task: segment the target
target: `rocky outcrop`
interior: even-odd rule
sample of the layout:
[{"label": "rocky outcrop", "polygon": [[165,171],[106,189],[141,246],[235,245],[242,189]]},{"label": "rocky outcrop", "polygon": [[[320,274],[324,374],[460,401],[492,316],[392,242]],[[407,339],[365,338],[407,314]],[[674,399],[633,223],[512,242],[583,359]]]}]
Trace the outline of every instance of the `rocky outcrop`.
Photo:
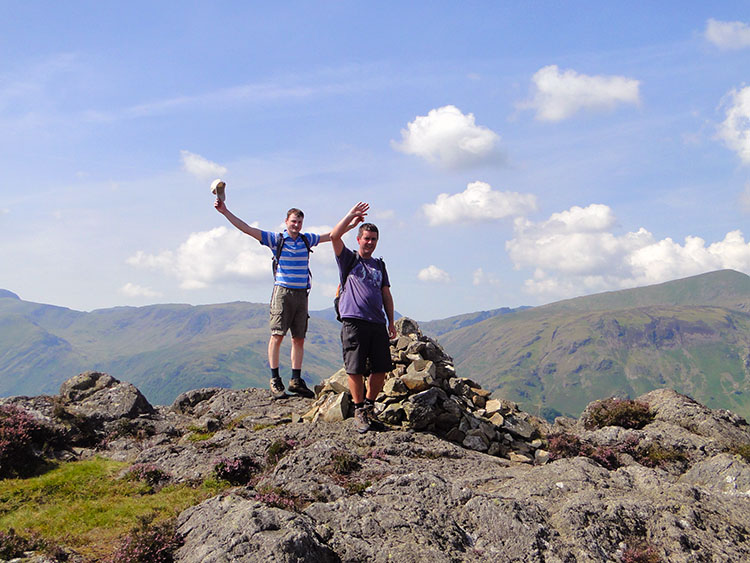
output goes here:
[{"label": "rocky outcrop", "polygon": [[[452,359],[435,340],[423,335],[416,322],[403,316],[396,322],[397,336],[390,347],[394,370],[388,373],[385,384],[376,404],[377,419],[393,428],[430,432],[470,449],[502,457],[513,456],[515,460],[529,463],[546,461],[547,453],[540,448],[543,442],[537,438],[548,432],[548,424],[543,420],[520,411],[515,403],[491,398],[491,393],[470,379],[457,376]],[[314,423],[320,419],[327,421],[343,420],[352,414],[347,385],[347,376],[343,368],[316,388],[317,400],[303,418]]]},{"label": "rocky outcrop", "polygon": [[[75,447],[89,447],[99,445],[104,440],[124,432],[133,434],[145,432],[143,419],[154,415],[156,411],[134,385],[120,381],[105,373],[90,371],[79,374],[65,381],[61,386],[59,395],[53,396],[45,395],[34,397],[13,397],[0,399],[0,404],[13,404],[25,408],[47,427],[56,438],[55,443],[62,449],[61,453]],[[155,430],[151,427],[149,431],[153,434]]]},{"label": "rocky outcrop", "polygon": [[67,380],[61,385],[59,395],[62,400],[63,405],[69,405],[72,412],[76,414],[87,418],[104,421],[111,421],[125,418],[132,419],[144,414],[150,414],[154,412],[153,408],[137,388],[132,384],[120,381],[105,373],[89,371]]},{"label": "rocky outcrop", "polygon": [[120,419],[87,410],[98,393],[113,393],[119,383],[99,375],[68,382],[60,396],[4,400],[33,411],[40,421],[64,426],[71,413],[96,427],[97,442],[74,448],[78,456],[98,455],[157,466],[173,481],[198,481],[214,475],[221,460],[247,463],[248,472],[231,488],[181,513],[176,524],[186,543],[174,554],[177,562],[422,562],[562,562],[641,561],[681,562],[750,560],[750,426],[731,412],[710,409],[666,388],[638,397],[649,408],[650,416],[641,426],[589,428],[582,419],[560,418],[549,426],[454,373],[451,359],[409,319],[402,321],[392,350],[396,366],[377,405],[388,430],[358,435],[350,419],[345,380],[333,376],[321,386],[316,401],[296,397],[273,402],[266,390],[199,389],[179,396],[171,407],[147,408],[134,397],[132,409],[119,404]]}]

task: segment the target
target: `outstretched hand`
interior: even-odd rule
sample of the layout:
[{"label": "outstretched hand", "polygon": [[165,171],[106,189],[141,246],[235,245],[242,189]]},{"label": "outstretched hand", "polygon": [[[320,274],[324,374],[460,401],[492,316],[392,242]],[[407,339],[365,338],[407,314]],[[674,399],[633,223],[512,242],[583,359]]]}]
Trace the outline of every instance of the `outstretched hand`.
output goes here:
[{"label": "outstretched hand", "polygon": [[218,199],[216,199],[214,203],[214,208],[215,206],[216,210],[223,214],[227,211],[227,210],[226,206],[224,202]]},{"label": "outstretched hand", "polygon": [[369,204],[364,202],[358,202],[349,212],[349,216],[355,216],[360,217],[360,221],[364,220],[364,216],[366,216],[369,209]]},{"label": "outstretched hand", "polygon": [[358,224],[364,221],[364,216],[362,215],[356,215],[351,221],[347,227],[347,231],[350,230],[354,229]]},{"label": "outstretched hand", "polygon": [[366,216],[369,209],[369,204],[364,202],[359,202],[348,212],[347,217],[352,218],[346,228],[346,232],[347,231],[351,230],[364,221]]}]

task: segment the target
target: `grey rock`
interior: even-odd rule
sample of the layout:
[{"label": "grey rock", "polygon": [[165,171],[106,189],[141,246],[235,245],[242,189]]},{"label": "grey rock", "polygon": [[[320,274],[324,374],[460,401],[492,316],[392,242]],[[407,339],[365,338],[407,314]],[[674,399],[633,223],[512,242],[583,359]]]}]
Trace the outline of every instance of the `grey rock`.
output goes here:
[{"label": "grey rock", "polygon": [[210,499],[183,512],[178,519],[178,532],[186,538],[185,544],[176,552],[176,560],[182,563],[276,562],[281,563],[337,563],[341,561],[334,552],[322,542],[314,528],[314,522],[306,516],[264,505],[257,501],[231,494]]},{"label": "grey rock", "polygon": [[389,405],[380,413],[379,418],[382,422],[393,425],[400,425],[402,421],[406,418],[406,412],[403,406],[399,403],[396,403]]},{"label": "grey rock", "polygon": [[750,428],[744,419],[726,410],[713,410],[686,396],[669,389],[659,389],[640,396],[637,400],[648,403],[657,420],[665,421],[673,425],[682,427],[692,433],[715,440],[725,445],[730,445],[743,442],[746,438]]},{"label": "grey rock", "polygon": [[67,407],[78,415],[101,421],[111,421],[123,418],[134,418],[142,414],[152,414],[154,410],[147,400],[135,386],[126,382],[121,382],[107,374],[90,371],[81,374],[63,382],[60,391],[60,396]]},{"label": "grey rock", "polygon": [[469,449],[480,451],[487,451],[489,447],[489,442],[485,436],[481,432],[474,434],[470,433],[478,431],[470,431],[463,441],[463,446]]},{"label": "grey rock", "polygon": [[750,498],[750,465],[740,457],[725,453],[715,456],[695,464],[679,478],[678,482],[699,486],[714,492],[734,496]]},{"label": "grey rock", "polygon": [[420,338],[422,334],[417,322],[407,317],[402,317],[395,321],[395,327],[398,334],[406,336],[413,335]]},{"label": "grey rock", "polygon": [[188,415],[199,416],[202,414],[194,410],[197,405],[206,406],[208,400],[221,391],[221,388],[202,388],[200,389],[192,390],[182,393],[176,398],[171,406],[172,410],[178,413]]},{"label": "grey rock", "polygon": [[517,416],[507,415],[504,419],[502,428],[513,435],[526,440],[531,439],[534,434],[535,429],[529,422]]}]

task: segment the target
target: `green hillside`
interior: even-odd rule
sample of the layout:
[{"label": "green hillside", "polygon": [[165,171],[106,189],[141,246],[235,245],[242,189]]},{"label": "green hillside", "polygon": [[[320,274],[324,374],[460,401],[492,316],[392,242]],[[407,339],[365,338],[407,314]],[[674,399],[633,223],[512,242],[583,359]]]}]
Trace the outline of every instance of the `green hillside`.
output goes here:
[{"label": "green hillside", "polygon": [[421,329],[425,332],[437,337],[449,332],[481,322],[497,315],[503,315],[515,312],[526,308],[513,309],[506,307],[487,311],[482,311],[455,316],[444,319],[434,320],[426,322],[420,324]]},{"label": "green hillside", "polygon": [[[517,401],[524,409],[551,417],[559,413],[578,415],[588,402],[612,395],[632,397],[652,389],[666,386],[690,395],[713,408],[727,408],[750,418],[750,277],[729,269],[652,286],[581,297],[534,308],[484,310],[421,324],[423,332],[437,338],[455,360],[458,375],[474,379],[497,396]],[[82,371],[97,369],[134,384],[155,404],[169,404],[182,391],[209,386],[235,387],[266,387],[268,380],[266,356],[268,305],[240,302],[201,306],[175,304],[105,309],[86,313],[55,306],[25,302],[9,291],[0,290],[0,395],[56,393],[62,381]],[[331,319],[330,311],[312,312],[304,363],[305,378],[314,383],[331,375],[341,366],[339,324]],[[284,378],[289,378],[289,338],[281,349]]]},{"label": "green hillside", "polygon": [[578,311],[611,310],[664,305],[710,305],[726,307],[735,310],[750,311],[750,276],[733,270],[720,270],[682,279],[649,286],[602,293],[560,301],[533,309],[533,314],[548,314],[553,311]]},{"label": "green hillside", "polygon": [[728,408],[746,417],[750,416],[750,315],[746,312],[750,297],[750,277],[733,271],[722,271],[643,288],[588,296],[495,317],[443,335],[440,341],[454,357],[458,372],[469,375],[498,396],[519,402],[524,409],[550,417],[559,413],[577,416],[588,402],[607,396],[633,397],[658,387],[671,387],[714,408]]},{"label": "green hillside", "polygon": [[[235,387],[265,387],[268,381],[266,354],[268,339],[268,305],[242,302],[202,306],[178,305],[157,305],[146,307],[121,307],[84,313],[53,306],[24,302],[8,291],[0,293],[0,395],[56,393],[62,381],[82,371],[99,370],[133,383],[155,404],[169,404],[179,393],[196,388],[210,386]],[[311,318],[303,374],[313,383],[332,375],[340,366],[339,324]],[[290,345],[287,338],[282,349],[282,366],[288,379]]]}]

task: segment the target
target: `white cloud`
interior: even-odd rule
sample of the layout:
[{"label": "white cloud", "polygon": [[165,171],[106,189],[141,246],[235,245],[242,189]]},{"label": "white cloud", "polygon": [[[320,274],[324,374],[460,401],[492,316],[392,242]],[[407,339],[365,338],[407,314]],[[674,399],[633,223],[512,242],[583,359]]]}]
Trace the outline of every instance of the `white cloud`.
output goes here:
[{"label": "white cloud", "polygon": [[160,297],[162,294],[149,288],[137,285],[129,282],[120,288],[120,293],[128,297],[148,297],[146,298]]},{"label": "white cloud", "polygon": [[725,144],[728,148],[736,152],[744,163],[750,163],[750,85],[738,91],[733,89],[725,98],[723,103],[726,107],[726,119],[719,125],[717,135]]},{"label": "white cloud", "polygon": [[426,282],[447,283],[451,281],[450,275],[445,271],[433,265],[431,265],[419,271],[418,276],[418,280]]},{"label": "white cloud", "polygon": [[487,286],[485,285],[497,286],[501,284],[501,280],[493,274],[484,272],[483,268],[479,268],[473,272],[473,285],[478,286]]},{"label": "white cloud", "polygon": [[532,194],[522,194],[515,192],[508,192],[494,191],[488,183],[477,181],[468,184],[465,191],[457,194],[451,195],[444,193],[438,195],[435,203],[422,205],[422,209],[428,219],[430,225],[437,225],[455,223],[464,221],[495,220],[513,216],[522,215],[536,209],[537,205],[536,196]]},{"label": "white cloud", "polygon": [[427,116],[418,116],[401,131],[402,142],[390,141],[393,148],[404,153],[420,156],[429,162],[449,168],[459,168],[481,163],[501,160],[502,156],[498,148],[499,136],[487,127],[477,125],[473,114],[463,114],[460,109],[452,105],[430,110]]},{"label": "white cloud", "polygon": [[136,267],[154,270],[160,270],[179,279],[181,289],[199,289],[226,282],[231,282],[239,280],[271,282],[271,255],[267,248],[263,247],[254,239],[235,229],[230,230],[223,226],[208,231],[193,233],[179,247],[176,251],[165,251],[158,254],[150,254],[140,251],[127,259],[127,263]]},{"label": "white cloud", "polygon": [[186,150],[181,150],[180,152],[183,165],[186,171],[200,180],[206,181],[218,177],[224,176],[227,172],[227,168],[204,158],[204,157],[190,152]]},{"label": "white cloud", "polygon": [[699,237],[688,236],[682,245],[669,238],[657,241],[645,228],[619,235],[611,232],[616,220],[610,208],[604,205],[595,204],[584,208],[576,207],[553,215],[546,221],[537,224],[521,219],[516,220],[514,238],[506,243],[506,248],[516,268],[530,267],[534,269],[533,277],[525,281],[525,289],[530,293],[551,298],[561,298],[601,291],[647,285],[726,268],[750,272],[750,247],[739,230],[729,232],[723,240],[709,244]]},{"label": "white cloud", "polygon": [[550,65],[540,69],[532,77],[534,88],[532,99],[519,104],[520,109],[536,109],[536,119],[543,121],[558,121],[568,118],[581,110],[610,110],[619,104],[636,104],[640,102],[639,81],[621,76],[591,76],[580,74],[573,70],[560,71],[556,65]]},{"label": "white cloud", "polygon": [[731,22],[726,22],[709,19],[706,26],[705,37],[707,40],[722,49],[728,50],[739,49],[750,47],[750,26],[745,23],[737,21]]}]

